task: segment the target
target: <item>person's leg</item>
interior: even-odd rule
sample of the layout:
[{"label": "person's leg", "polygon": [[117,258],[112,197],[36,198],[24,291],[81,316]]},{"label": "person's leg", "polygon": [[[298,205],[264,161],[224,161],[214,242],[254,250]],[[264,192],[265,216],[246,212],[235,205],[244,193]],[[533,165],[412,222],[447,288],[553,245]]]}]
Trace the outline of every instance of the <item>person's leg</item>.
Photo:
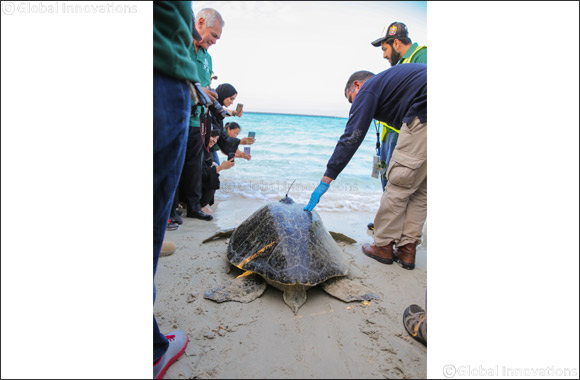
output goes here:
[{"label": "person's leg", "polygon": [[[388,131],[386,137],[385,135],[385,140],[381,142],[380,151],[380,159],[381,161],[385,161],[388,166],[388,162],[386,158],[387,157],[388,149],[389,148],[387,144],[388,137],[391,132],[393,131],[389,132]],[[384,179],[382,173],[380,173],[381,187],[381,188],[384,193],[387,183],[387,181],[385,177]]]},{"label": "person's leg", "polygon": [[202,181],[203,145],[200,133],[198,128],[190,127],[189,132],[190,132],[187,143],[186,159],[183,167],[182,178],[182,184],[181,191],[184,193],[179,195],[185,200],[187,212],[187,216],[191,217],[193,213],[201,211],[200,202],[202,194]]},{"label": "person's leg", "polygon": [[[398,140],[399,135],[400,134],[391,129],[387,129],[384,141],[381,143],[380,150],[380,157],[381,161],[385,161],[387,165],[387,168]],[[383,172],[380,173],[381,187],[383,192],[387,191],[386,188],[388,182]],[[368,230],[374,230],[375,226],[374,222],[368,224]]]},{"label": "person's leg", "polygon": [[422,233],[427,214],[427,179],[426,176],[419,188],[410,196],[407,208],[406,218],[405,219],[401,239],[398,244],[399,247],[411,243],[417,245],[421,243]]},{"label": "person's leg", "polygon": [[427,127],[426,123],[421,123],[417,117],[409,124],[403,124],[399,135],[397,144],[390,161],[387,176],[388,181],[387,188],[382,197],[379,209],[375,218],[375,227],[374,238],[376,246],[386,246],[400,241],[402,235],[410,197],[420,188],[426,178],[427,171],[426,158],[426,133]]},{"label": "person's leg", "polygon": [[177,210],[179,203],[179,183],[176,188],[175,195],[173,201],[173,202],[170,213],[170,221],[178,224],[181,225],[183,222],[181,218],[177,212]]},{"label": "person's leg", "polygon": [[200,206],[203,211],[204,207],[208,206],[213,197],[215,190],[210,189],[208,184],[202,184],[202,196],[200,200]]},{"label": "person's leg", "polygon": [[[179,81],[154,71],[154,81],[153,86],[154,92],[153,165],[153,280],[155,276],[158,262],[168,220],[185,155],[185,143],[188,132],[187,125],[190,113],[190,101],[189,89],[185,82]],[[168,347],[169,343],[165,336],[160,333],[155,317],[153,317],[153,341],[154,345],[153,356],[154,362],[163,356]],[[153,286],[153,301],[155,304],[156,292],[154,279]]]}]

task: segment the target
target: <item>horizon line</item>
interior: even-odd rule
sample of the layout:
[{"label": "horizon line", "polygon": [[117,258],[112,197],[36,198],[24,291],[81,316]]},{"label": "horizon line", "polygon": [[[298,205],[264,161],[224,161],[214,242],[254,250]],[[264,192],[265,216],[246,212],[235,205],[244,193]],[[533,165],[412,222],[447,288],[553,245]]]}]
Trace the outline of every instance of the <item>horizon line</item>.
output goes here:
[{"label": "horizon line", "polygon": [[305,114],[295,113],[275,112],[257,111],[244,111],[244,113],[252,113],[271,114],[282,115],[303,116],[320,117],[341,118],[347,119],[346,117],[338,116],[318,115]]}]

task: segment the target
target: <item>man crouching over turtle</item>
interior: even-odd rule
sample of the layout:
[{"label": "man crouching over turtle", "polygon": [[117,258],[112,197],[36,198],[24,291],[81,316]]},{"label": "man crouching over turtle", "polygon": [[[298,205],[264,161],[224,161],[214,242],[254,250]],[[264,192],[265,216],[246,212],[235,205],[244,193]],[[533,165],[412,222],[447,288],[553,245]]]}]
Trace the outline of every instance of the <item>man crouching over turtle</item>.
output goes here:
[{"label": "man crouching over turtle", "polygon": [[319,185],[313,192],[309,202],[303,210],[312,211],[322,196],[328,189],[330,184],[347,165],[364,139],[373,118],[400,129],[399,139],[387,169],[387,187],[381,198],[380,206],[375,218],[374,244],[364,244],[361,249],[368,256],[384,264],[392,264],[395,259],[404,269],[414,269],[415,263],[416,246],[421,242],[422,230],[426,219],[427,201],[427,64],[410,63],[392,67],[376,75],[367,71],[360,71],[353,73],[346,84],[345,96],[352,105],[349,112],[349,117],[344,133],[337,142],[334,152],[328,162],[326,171]]}]

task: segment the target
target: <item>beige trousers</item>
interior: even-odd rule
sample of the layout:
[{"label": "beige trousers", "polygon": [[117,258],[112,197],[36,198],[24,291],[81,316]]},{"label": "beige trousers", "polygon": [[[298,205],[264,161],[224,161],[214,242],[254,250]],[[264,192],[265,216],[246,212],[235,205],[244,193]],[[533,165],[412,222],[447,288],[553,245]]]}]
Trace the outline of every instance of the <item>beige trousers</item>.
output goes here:
[{"label": "beige trousers", "polygon": [[427,123],[422,123],[416,117],[411,123],[402,125],[397,143],[387,170],[387,187],[381,198],[380,206],[375,218],[374,242],[378,246],[386,246],[393,242],[399,247],[411,243],[420,244],[423,226],[425,222],[427,213]]}]

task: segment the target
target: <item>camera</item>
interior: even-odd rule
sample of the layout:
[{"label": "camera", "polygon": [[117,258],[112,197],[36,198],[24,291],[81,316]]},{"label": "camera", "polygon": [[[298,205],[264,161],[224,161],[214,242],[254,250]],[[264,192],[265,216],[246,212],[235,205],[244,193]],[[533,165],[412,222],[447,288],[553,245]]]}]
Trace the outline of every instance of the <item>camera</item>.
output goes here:
[{"label": "camera", "polygon": [[[231,114],[226,110],[222,106],[217,99],[208,107],[212,113],[218,120],[222,120],[227,116],[231,116]],[[216,92],[216,90],[210,88],[211,91]]]},{"label": "camera", "polygon": [[197,82],[193,83],[188,81],[188,82],[190,89],[190,93],[192,101],[192,106],[195,105],[203,105],[208,106],[212,104],[211,100],[205,93],[201,85]]},{"label": "camera", "polygon": [[197,109],[199,105],[203,105],[208,106],[212,104],[211,100],[204,91],[201,85],[197,82],[193,83],[189,81],[186,81],[189,87],[191,100],[191,116],[196,118],[199,114]]}]

